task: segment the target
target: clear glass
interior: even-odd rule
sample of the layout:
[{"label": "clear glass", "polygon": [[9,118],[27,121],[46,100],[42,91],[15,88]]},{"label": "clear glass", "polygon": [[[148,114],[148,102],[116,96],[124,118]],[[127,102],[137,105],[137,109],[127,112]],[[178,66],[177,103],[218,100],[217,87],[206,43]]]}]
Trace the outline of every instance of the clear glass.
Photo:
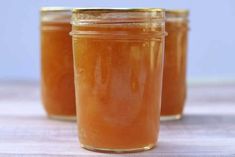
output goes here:
[{"label": "clear glass", "polygon": [[72,28],[75,80],[75,87],[77,110],[77,118],[79,139],[82,147],[91,150],[100,151],[123,152],[128,152],[146,150],[150,149],[155,146],[158,138],[160,115],[163,64],[164,42],[165,34],[164,11],[160,10],[155,11],[149,10],[108,9],[108,10],[97,9],[93,10],[83,10],[79,9],[74,11],[72,20],[73,28]]},{"label": "clear glass", "polygon": [[186,80],[186,70],[187,64],[186,64],[188,40],[188,16],[189,12],[186,10],[171,10],[166,12],[166,30],[168,34],[166,38],[165,53],[163,83],[162,105],[161,110],[161,120],[166,120],[181,119],[183,111],[186,98],[187,89]]},{"label": "clear glass", "polygon": [[66,120],[75,120],[76,116],[74,84],[73,64],[72,45],[72,40],[69,34],[71,30],[71,26],[70,21],[72,13],[70,9],[60,8],[42,8],[41,11],[41,91],[42,101],[45,109],[49,117],[52,118]]}]

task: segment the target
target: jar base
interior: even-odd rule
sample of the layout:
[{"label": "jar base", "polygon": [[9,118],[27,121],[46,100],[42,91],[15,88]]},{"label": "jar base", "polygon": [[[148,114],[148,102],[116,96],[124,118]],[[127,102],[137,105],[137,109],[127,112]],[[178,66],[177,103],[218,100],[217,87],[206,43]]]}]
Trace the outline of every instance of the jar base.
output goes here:
[{"label": "jar base", "polygon": [[151,149],[155,147],[155,144],[151,144],[144,147],[139,148],[125,149],[120,149],[104,148],[98,148],[82,144],[80,144],[81,147],[88,150],[97,152],[112,153],[130,153],[137,152],[146,151]]},{"label": "jar base", "polygon": [[76,121],[76,116],[64,116],[52,115],[48,115],[48,118],[55,120],[68,121]]},{"label": "jar base", "polygon": [[176,115],[162,116],[160,116],[160,121],[167,121],[174,120],[178,120],[182,118],[182,114],[176,114]]}]

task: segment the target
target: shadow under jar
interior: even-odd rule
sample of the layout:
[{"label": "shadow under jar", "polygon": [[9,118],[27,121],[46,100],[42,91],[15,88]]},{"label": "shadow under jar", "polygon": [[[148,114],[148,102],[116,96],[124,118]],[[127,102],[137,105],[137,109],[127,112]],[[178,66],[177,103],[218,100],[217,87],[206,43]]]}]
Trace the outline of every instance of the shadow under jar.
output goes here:
[{"label": "shadow under jar", "polygon": [[71,9],[63,8],[50,8],[42,8],[41,11],[41,89],[42,101],[45,109],[49,117],[52,118],[66,120],[76,120],[76,112],[74,84],[73,64],[72,41],[71,36],[68,34],[71,30],[71,26],[70,22],[72,13]]},{"label": "shadow under jar", "polygon": [[150,149],[155,146],[158,137],[160,114],[163,63],[165,32],[165,15],[164,10],[158,9],[74,9],[72,17],[72,29],[75,77],[75,87],[77,110],[77,118],[79,138],[82,147],[90,150],[118,152],[128,152],[146,150]]},{"label": "shadow under jar", "polygon": [[161,120],[167,120],[180,119],[182,115],[186,98],[187,89],[186,80],[186,69],[187,65],[186,60],[187,56],[188,36],[188,18],[189,10],[166,10],[166,32],[169,34],[166,36],[165,51],[164,69],[163,76],[163,90],[162,97],[161,116]]}]

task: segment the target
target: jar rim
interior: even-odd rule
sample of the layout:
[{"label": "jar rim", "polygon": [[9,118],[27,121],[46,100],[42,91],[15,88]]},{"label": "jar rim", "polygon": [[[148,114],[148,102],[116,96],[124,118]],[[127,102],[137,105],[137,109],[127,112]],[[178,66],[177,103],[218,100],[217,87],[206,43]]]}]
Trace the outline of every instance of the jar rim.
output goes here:
[{"label": "jar rim", "polygon": [[187,9],[179,9],[171,10],[173,9],[168,9],[164,12],[166,12],[166,16],[174,16],[178,17],[183,16],[188,16],[190,13],[191,12]]},{"label": "jar rim", "polygon": [[72,10],[72,8],[68,7],[41,7],[40,12],[71,12]]},{"label": "jar rim", "polygon": [[73,8],[72,11],[74,13],[78,13],[93,12],[105,13],[112,12],[164,12],[165,10],[166,9],[158,8]]},{"label": "jar rim", "polygon": [[60,22],[65,23],[63,22],[69,23],[72,15],[72,9],[67,7],[42,7],[40,10],[41,18],[40,16],[41,22],[57,22],[62,23]]},{"label": "jar rim", "polygon": [[75,25],[85,24],[89,24],[93,23],[98,24],[114,24],[127,23],[125,24],[132,23],[149,23],[149,22],[153,23],[155,22],[160,23],[165,21],[165,11],[164,9],[154,8],[76,8],[72,9],[72,16],[71,23]]}]

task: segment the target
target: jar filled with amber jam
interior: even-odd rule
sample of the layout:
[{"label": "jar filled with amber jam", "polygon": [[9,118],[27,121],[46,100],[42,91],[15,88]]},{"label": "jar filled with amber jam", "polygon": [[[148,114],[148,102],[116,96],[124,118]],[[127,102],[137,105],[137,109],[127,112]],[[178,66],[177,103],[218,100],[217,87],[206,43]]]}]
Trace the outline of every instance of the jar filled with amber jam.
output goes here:
[{"label": "jar filled with amber jam", "polygon": [[164,10],[158,9],[74,9],[72,17],[72,26],[73,45],[75,80],[75,88],[77,107],[77,118],[79,138],[82,147],[90,150],[118,152],[126,152],[146,150],[150,149],[155,146],[158,137],[160,114],[162,80],[164,47],[165,29],[165,14]]},{"label": "jar filled with amber jam", "polygon": [[69,34],[71,30],[71,26],[70,22],[72,11],[71,13],[71,9],[63,8],[42,8],[41,11],[41,89],[42,101],[45,109],[49,117],[58,119],[69,120],[75,119],[76,116],[74,85],[73,62],[72,47],[72,40]]},{"label": "jar filled with amber jam", "polygon": [[188,18],[189,10],[166,10],[166,31],[168,34],[166,37],[164,68],[163,83],[162,105],[161,110],[161,120],[167,120],[180,119],[183,111],[186,98],[187,91],[186,78],[186,66],[187,68],[186,59],[187,55],[188,37]]}]

